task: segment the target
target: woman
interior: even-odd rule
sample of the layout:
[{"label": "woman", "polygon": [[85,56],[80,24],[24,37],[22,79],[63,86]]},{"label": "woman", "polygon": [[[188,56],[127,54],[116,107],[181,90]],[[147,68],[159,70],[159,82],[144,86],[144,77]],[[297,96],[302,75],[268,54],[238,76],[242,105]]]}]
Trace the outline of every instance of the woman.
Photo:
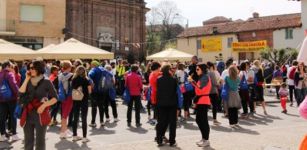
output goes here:
[{"label": "woman", "polygon": [[132,65],[131,69],[131,73],[128,74],[126,79],[125,86],[129,91],[130,95],[130,100],[128,104],[127,117],[127,123],[128,127],[131,127],[131,120],[132,110],[133,104],[134,104],[136,120],[136,126],[139,127],[143,124],[140,123],[140,116],[141,98],[141,92],[143,88],[142,80],[140,75],[138,73],[137,75],[138,69],[139,69],[137,65]]},{"label": "woman", "polygon": [[275,86],[276,90],[276,95],[278,100],[279,98],[279,93],[280,85],[283,81],[283,72],[281,71],[279,66],[277,65],[276,64],[275,69],[273,74],[273,78],[272,83],[273,81],[276,85],[277,83],[277,86]]},{"label": "woman", "polygon": [[[49,79],[52,83],[56,90],[57,92],[59,88],[58,85],[59,85],[58,74],[59,68],[56,66],[52,66],[51,69],[51,73],[49,77]],[[59,109],[61,105],[61,103],[59,100],[54,106],[53,104],[53,108],[51,110],[51,114],[52,120],[50,124],[51,126],[53,125],[57,125],[58,123],[56,117],[57,119],[57,116]]]},{"label": "woman", "polygon": [[307,89],[307,76],[305,66],[303,62],[302,62],[300,63],[299,63],[297,71],[296,71],[294,80],[295,84],[295,88],[297,95],[297,105],[299,106],[300,104],[304,99],[306,95]]},{"label": "woman", "polygon": [[[73,124],[73,141],[78,141],[82,139],[83,144],[84,143],[89,142],[89,139],[87,139],[87,120],[88,108],[88,104],[89,94],[91,94],[92,90],[89,79],[88,79],[87,75],[86,70],[83,66],[79,66],[75,71],[74,75],[72,79],[72,88],[75,89],[80,89],[78,88],[82,87],[82,92],[84,95],[81,101],[74,100],[73,105],[73,117],[74,115]],[[77,136],[77,131],[79,119],[80,111],[81,108],[82,127],[83,133],[83,138]]]},{"label": "woman", "polygon": [[17,83],[17,86],[20,87],[21,85],[21,74],[19,72],[19,68],[16,63],[14,66],[14,73],[15,79]]},{"label": "woman", "polygon": [[45,69],[44,65],[42,61],[37,61],[37,60],[30,64],[29,69],[27,73],[26,78],[19,91],[21,95],[20,103],[23,105],[23,111],[20,123],[24,130],[24,150],[34,150],[34,142],[36,150],[45,150],[46,146],[45,139],[47,126],[51,121],[43,118],[48,118],[49,112],[48,108],[57,102],[57,95],[55,90],[52,84],[49,80],[44,78]]},{"label": "woman", "polygon": [[266,106],[264,99],[264,79],[263,70],[261,66],[261,64],[259,60],[255,60],[253,63],[254,65],[253,69],[255,73],[255,84],[256,84],[255,88],[256,98],[256,102],[261,102],[261,104],[263,108],[264,114],[267,115]]},{"label": "woman", "polygon": [[199,80],[197,83],[193,80],[191,76],[189,76],[189,80],[193,85],[195,87],[195,91],[196,97],[194,101],[196,105],[196,122],[200,130],[202,135],[202,139],[198,142],[196,144],[200,147],[205,147],[210,146],[209,137],[210,129],[208,121],[208,110],[211,104],[210,102],[210,98],[209,96],[212,85],[211,84],[211,80],[208,74],[207,65],[205,64],[198,64],[196,67],[196,71],[199,78]]},{"label": "woman", "polygon": [[152,62],[151,69],[151,73],[149,77],[149,84],[151,89],[151,93],[150,98],[151,106],[152,106],[154,110],[153,121],[152,125],[155,125],[157,117],[157,113],[155,108],[156,104],[156,93],[157,89],[156,88],[157,80],[161,75],[160,69],[161,67],[160,63],[156,62]]},{"label": "woman", "polygon": [[207,62],[208,68],[209,68],[209,72],[208,73],[211,80],[212,86],[210,92],[210,100],[212,105],[213,121],[214,125],[220,125],[220,122],[217,121],[217,113],[219,105],[219,101],[218,90],[219,86],[220,86],[217,78],[216,75],[215,71],[216,71],[215,65],[211,62]]},{"label": "woman", "polygon": [[242,64],[241,62],[240,68],[239,79],[240,77],[239,94],[240,96],[243,109],[243,113],[241,115],[242,118],[247,118],[248,116],[248,110],[249,94],[249,89],[247,81],[248,77],[247,69],[247,65],[244,61]]},{"label": "woman", "polygon": [[240,82],[240,78],[238,76],[237,67],[233,66],[232,65],[229,69],[229,76],[225,78],[226,86],[228,86],[229,89],[228,94],[229,97],[227,101],[228,105],[228,112],[229,118],[228,116],[230,127],[232,128],[236,128],[234,127],[238,126],[238,109],[241,108],[241,101],[240,96],[238,92]]},{"label": "woman", "polygon": [[162,67],[161,72],[162,70],[162,75],[157,81],[157,109],[158,115],[157,113],[158,122],[156,127],[157,137],[157,142],[159,146],[162,146],[163,139],[168,126],[169,126],[169,130],[170,134],[169,140],[170,146],[175,146],[176,144],[175,138],[176,136],[176,129],[177,107],[178,103],[177,92],[177,83],[176,79],[172,76],[173,72],[171,71],[171,67],[170,65],[166,65]]},{"label": "woman", "polygon": [[146,67],[146,70],[144,74],[143,84],[146,86],[147,86],[144,91],[145,92],[147,93],[143,94],[148,96],[146,96],[147,98],[147,106],[146,104],[148,116],[148,121],[151,122],[151,104],[149,96],[146,94],[148,94],[149,86],[148,88],[149,84],[149,77],[151,73],[151,63],[148,63]]},{"label": "woman", "polygon": [[110,90],[114,90],[112,91],[116,92],[115,87],[115,78],[113,74],[112,73],[112,67],[109,65],[105,65],[106,72],[107,70],[110,76],[111,74],[112,76],[113,89],[109,89],[104,95],[105,108],[104,111],[105,109],[106,118],[106,122],[110,122],[109,110],[108,108],[110,104],[112,108],[113,118],[114,116],[114,122],[118,122],[119,121],[118,116],[117,109],[116,105],[115,96],[113,98],[110,94]]}]

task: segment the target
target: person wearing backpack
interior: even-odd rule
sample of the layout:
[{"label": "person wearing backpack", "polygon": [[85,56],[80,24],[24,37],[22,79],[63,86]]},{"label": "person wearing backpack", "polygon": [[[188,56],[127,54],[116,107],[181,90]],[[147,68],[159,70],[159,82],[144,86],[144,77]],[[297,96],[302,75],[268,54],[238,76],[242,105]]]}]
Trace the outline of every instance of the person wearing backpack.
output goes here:
[{"label": "person wearing backpack", "polygon": [[93,81],[94,87],[91,96],[92,117],[90,127],[94,127],[98,126],[96,124],[97,106],[99,110],[100,119],[100,123],[101,127],[103,127],[105,126],[104,119],[104,111],[103,92],[101,88],[102,71],[105,69],[99,65],[101,64],[97,61],[92,61],[91,64],[92,69],[90,71],[88,77]]},{"label": "person wearing backpack", "polygon": [[[89,142],[89,140],[87,137],[87,120],[88,108],[88,104],[89,94],[91,94],[92,88],[89,80],[87,76],[86,69],[82,66],[78,66],[80,67],[77,67],[74,74],[72,78],[72,85],[73,91],[72,95],[73,99],[73,111],[74,115],[73,124],[73,141],[75,142],[80,140],[84,143]],[[82,138],[78,136],[77,135],[77,131],[80,113],[80,109],[81,111],[82,125],[83,136]]]},{"label": "person wearing backpack", "polygon": [[240,68],[239,79],[240,77],[239,92],[239,93],[241,100],[243,111],[243,113],[241,115],[242,118],[247,118],[248,116],[248,110],[249,94],[249,89],[247,81],[247,69],[246,64],[244,61],[242,64],[241,62]]},{"label": "person wearing backpack", "polygon": [[59,84],[59,99],[61,102],[61,108],[62,116],[61,125],[61,129],[60,138],[63,139],[69,138],[72,137],[72,133],[67,127],[67,123],[69,115],[72,109],[73,104],[72,97],[72,92],[71,81],[73,74],[72,72],[71,74],[72,65],[70,61],[63,61],[62,64],[62,73],[58,76]]},{"label": "person wearing backpack", "polygon": [[13,136],[12,137],[12,141],[20,140],[19,139],[18,135],[17,137],[16,127],[17,121],[15,117],[14,119],[14,112],[17,102],[17,98],[18,88],[17,83],[14,76],[13,69],[13,64],[9,61],[7,60],[2,63],[2,69],[0,73],[0,130],[1,134],[0,138],[0,142],[6,141],[8,140],[6,136],[6,124],[8,114],[10,117],[9,121]]},{"label": "person wearing backpack", "polygon": [[295,99],[297,98],[295,90],[295,82],[294,84],[295,73],[297,69],[298,62],[295,59],[292,63],[292,66],[290,67],[287,75],[288,79],[287,81],[289,89],[290,103],[291,101],[290,106],[293,106],[293,94]]}]

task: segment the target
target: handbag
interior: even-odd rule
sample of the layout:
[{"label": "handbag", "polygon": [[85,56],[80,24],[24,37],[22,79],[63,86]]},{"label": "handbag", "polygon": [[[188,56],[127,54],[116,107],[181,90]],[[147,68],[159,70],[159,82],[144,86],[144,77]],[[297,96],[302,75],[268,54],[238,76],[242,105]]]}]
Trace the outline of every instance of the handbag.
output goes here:
[{"label": "handbag", "polygon": [[14,115],[15,119],[20,119],[23,109],[21,105],[17,104],[15,108]]},{"label": "handbag", "polygon": [[72,99],[75,101],[82,101],[82,100],[84,97],[83,89],[82,86],[80,86],[76,89],[73,89],[72,92]]},{"label": "handbag", "polygon": [[123,99],[125,103],[129,103],[130,101],[130,97],[131,99],[130,94],[130,93],[128,89],[126,88],[124,91],[123,95]]}]

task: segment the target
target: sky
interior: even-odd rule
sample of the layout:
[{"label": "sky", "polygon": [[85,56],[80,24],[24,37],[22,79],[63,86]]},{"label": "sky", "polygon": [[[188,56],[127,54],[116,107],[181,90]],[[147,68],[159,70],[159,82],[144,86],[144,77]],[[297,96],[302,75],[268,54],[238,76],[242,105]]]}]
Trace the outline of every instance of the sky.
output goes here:
[{"label": "sky", "polygon": [[[276,15],[280,14],[297,13],[301,13],[301,3],[296,1],[282,0],[170,0],[177,4],[177,6],[180,11],[180,15],[187,19],[182,20],[185,22],[189,21],[189,27],[196,26],[201,26],[203,21],[212,18],[216,16],[224,16],[228,18],[232,18],[234,20],[239,19],[243,19],[243,20],[247,19],[251,17],[253,12],[258,12],[261,16]],[[146,6],[149,8],[156,6],[160,2],[164,0],[144,0],[147,4]]]}]

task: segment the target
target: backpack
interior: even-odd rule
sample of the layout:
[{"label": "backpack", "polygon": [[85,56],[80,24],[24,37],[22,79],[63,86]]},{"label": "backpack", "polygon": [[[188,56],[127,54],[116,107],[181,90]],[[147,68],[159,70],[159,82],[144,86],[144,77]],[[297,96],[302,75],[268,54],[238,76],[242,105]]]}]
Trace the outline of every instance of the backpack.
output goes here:
[{"label": "backpack", "polygon": [[75,101],[82,101],[82,100],[84,96],[83,90],[82,86],[80,86],[76,89],[73,89],[72,92],[72,99]]},{"label": "backpack", "polygon": [[[63,82],[59,80],[59,84],[58,87],[59,85],[58,89],[59,87],[58,92],[58,100],[62,102],[63,101],[65,101],[70,94],[72,94],[71,92],[73,91],[66,91],[64,87]],[[68,86],[68,90],[70,90],[71,84],[70,85],[71,78],[67,81],[69,82]]]},{"label": "backpack", "polygon": [[188,75],[185,71],[185,80],[184,85],[185,91],[184,89],[185,92],[194,91],[194,87],[193,86],[188,80]]},{"label": "backpack", "polygon": [[239,86],[241,90],[247,90],[248,88],[248,86],[246,78],[243,72],[243,76],[240,82]]},{"label": "backpack", "polygon": [[294,80],[295,76],[296,68],[292,68],[291,72],[290,70],[289,79],[290,79]]},{"label": "backpack", "polygon": [[5,75],[4,78],[1,84],[0,85],[0,94],[4,101],[5,100],[10,100],[12,98],[13,94],[8,82],[6,78],[5,80]]},{"label": "backpack", "polygon": [[113,80],[113,75],[104,70],[101,69],[101,76],[99,81],[99,85],[98,87],[99,91],[105,91],[110,89],[114,87]]}]

